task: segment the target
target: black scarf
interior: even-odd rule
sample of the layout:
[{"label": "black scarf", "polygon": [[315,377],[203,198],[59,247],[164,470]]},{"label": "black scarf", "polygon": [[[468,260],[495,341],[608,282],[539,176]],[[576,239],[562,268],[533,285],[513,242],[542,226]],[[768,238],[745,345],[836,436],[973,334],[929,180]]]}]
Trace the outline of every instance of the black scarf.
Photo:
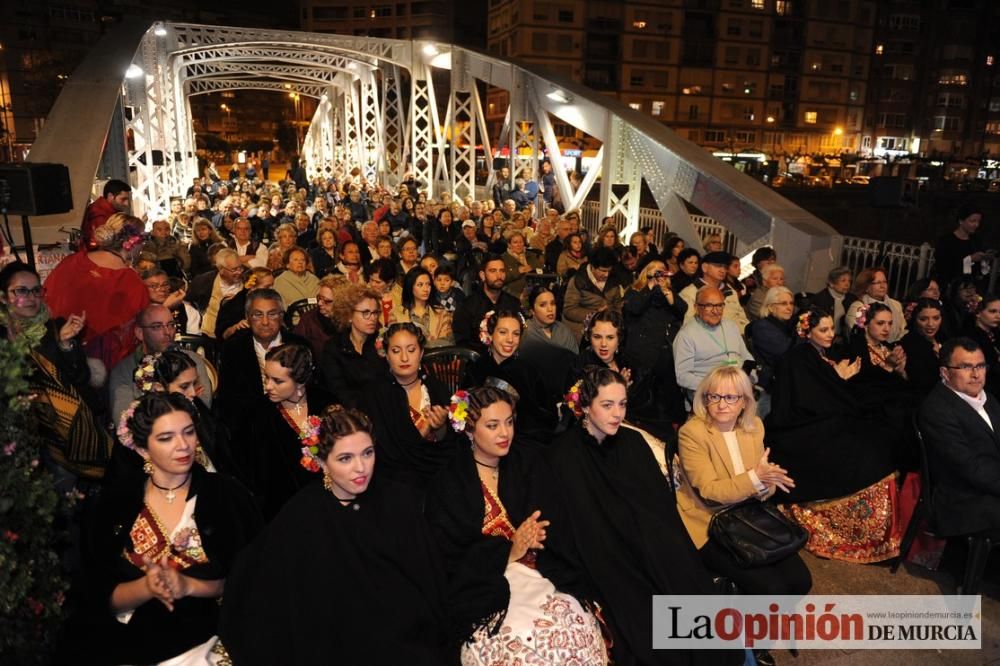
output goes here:
[{"label": "black scarf", "polygon": [[405,664],[432,666],[455,662],[445,657],[443,579],[440,562],[419,509],[419,502],[408,488],[378,477],[377,469],[368,490],[346,507],[316,481],[294,496],[260,536],[247,548],[228,578],[218,633],[235,663],[248,666],[281,664],[308,666],[334,661],[344,664]]},{"label": "black scarf", "polygon": [[[406,390],[388,373],[367,389],[362,396],[363,409],[373,422],[377,457],[380,473],[399,482],[418,488],[423,488],[434,474],[441,470],[454,456],[456,442],[453,431],[447,427],[445,436],[439,441],[429,441],[424,439],[410,418]],[[450,391],[443,383],[422,373],[421,380],[428,391],[432,405],[448,407],[450,401]]]},{"label": "black scarf", "polygon": [[559,437],[548,451],[549,459],[561,480],[576,542],[587,573],[605,604],[604,611],[615,637],[613,656],[617,664],[716,664],[742,661],[742,654],[705,651],[653,651],[651,595],[714,594],[712,579],[703,567],[678,513],[674,497],[650,450],[640,434],[627,428],[599,443],[577,423]]},{"label": "black scarf", "polygon": [[[485,625],[492,631],[498,630],[505,617],[510,599],[510,588],[504,575],[512,543],[502,536],[485,536],[482,532],[485,504],[476,462],[470,446],[463,446],[451,462],[428,486],[426,515],[445,558],[449,581],[449,605],[453,632],[461,640],[468,640],[476,629]],[[541,511],[541,519],[550,521],[544,550],[537,551],[537,568],[556,588],[581,600],[592,599],[593,595],[583,576],[569,521],[548,464],[539,454],[515,440],[506,456],[499,460],[498,495],[515,530],[535,510]]]}]

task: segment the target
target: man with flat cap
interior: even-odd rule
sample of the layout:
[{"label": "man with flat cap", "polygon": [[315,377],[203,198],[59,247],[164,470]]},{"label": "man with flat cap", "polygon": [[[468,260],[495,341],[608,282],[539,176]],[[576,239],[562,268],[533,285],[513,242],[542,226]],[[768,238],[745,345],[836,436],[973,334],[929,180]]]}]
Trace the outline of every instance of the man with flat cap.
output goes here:
[{"label": "man with flat cap", "polygon": [[704,287],[711,287],[719,290],[724,298],[725,304],[722,315],[723,320],[732,321],[737,327],[741,336],[748,322],[746,314],[740,303],[738,294],[725,283],[728,267],[735,257],[724,251],[713,251],[704,255],[701,262],[701,277],[696,279],[679,293],[688,306],[685,318],[685,323],[694,318],[696,311],[695,305],[697,292]]}]

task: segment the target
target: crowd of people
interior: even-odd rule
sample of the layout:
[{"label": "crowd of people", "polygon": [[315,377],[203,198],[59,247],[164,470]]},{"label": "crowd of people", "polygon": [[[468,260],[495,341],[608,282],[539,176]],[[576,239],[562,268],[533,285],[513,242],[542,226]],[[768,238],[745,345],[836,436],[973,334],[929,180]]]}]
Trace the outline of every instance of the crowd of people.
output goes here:
[{"label": "crowd of people", "polygon": [[[368,182],[356,171],[308,181],[298,164],[278,183],[239,173],[197,179],[165,218],[144,222],[127,214],[128,185],[112,180],[89,213],[84,248],[57,266],[43,286],[34,270],[16,262],[0,271],[0,324],[5,337],[30,336],[46,464],[63,490],[75,487],[89,496],[78,516],[77,572],[62,649],[79,663],[389,664],[604,664],[743,663],[743,653],[653,651],[651,596],[735,590],[750,594],[806,594],[811,574],[797,553],[748,568],[710,534],[715,514],[751,499],[779,504],[786,519],[808,531],[807,551],[856,564],[897,558],[906,509],[901,487],[919,478],[918,421],[957,506],[971,506],[986,494],[991,516],[955,533],[1000,529],[997,440],[1000,296],[985,294],[979,263],[992,257],[974,242],[981,211],[965,210],[938,260],[936,277],[909,285],[902,302],[891,297],[886,270],[835,268],[818,294],[793,294],[773,248],[754,251],[752,275],[740,281],[740,262],[710,236],[701,249],[642,229],[624,241],[610,218],[590,237],[576,211],[560,211],[549,169],[493,191],[493,200],[428,196],[409,174],[395,191]],[[423,368],[425,352],[456,345],[469,351],[457,389]],[[984,445],[973,457],[956,446],[933,448],[963,427]],[[955,425],[956,404],[974,415]]]}]

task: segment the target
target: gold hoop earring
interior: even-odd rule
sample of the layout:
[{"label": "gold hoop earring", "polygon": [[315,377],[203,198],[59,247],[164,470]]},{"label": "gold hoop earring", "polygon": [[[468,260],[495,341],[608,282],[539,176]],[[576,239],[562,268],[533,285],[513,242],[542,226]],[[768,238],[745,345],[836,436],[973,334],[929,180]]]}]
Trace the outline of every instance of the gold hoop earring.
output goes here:
[{"label": "gold hoop earring", "polygon": [[151,476],[153,475],[154,471],[153,465],[149,459],[146,459],[143,465],[143,470],[146,475]]}]

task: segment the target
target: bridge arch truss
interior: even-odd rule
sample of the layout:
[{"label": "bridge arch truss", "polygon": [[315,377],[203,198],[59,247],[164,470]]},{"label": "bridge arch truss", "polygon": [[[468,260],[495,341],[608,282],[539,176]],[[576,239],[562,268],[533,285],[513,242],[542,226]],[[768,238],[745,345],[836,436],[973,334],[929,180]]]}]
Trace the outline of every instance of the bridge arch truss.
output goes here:
[{"label": "bridge arch truss", "polygon": [[[394,187],[408,170],[434,195],[446,190],[459,197],[487,190],[500,175],[493,172],[493,148],[509,149],[511,182],[529,168],[538,175],[542,153],[561,154],[553,123],[567,123],[602,142],[595,165],[576,186],[559,158],[550,160],[559,194],[567,209],[579,208],[599,181],[601,214],[618,218],[625,234],[638,229],[641,190],[645,182],[670,226],[690,245],[701,246],[688,218],[686,201],[726,225],[736,237],[742,254],[768,243],[776,247],[794,287],[819,287],[830,264],[833,230],[815,217],[639,112],[579,85],[499,58],[451,44],[175,23],[127,26],[105,38],[73,75],[73,84],[65,87],[31,155],[31,160],[68,163],[74,181],[75,219],[53,219],[52,225],[76,223],[98,172],[132,182],[135,212],[155,218],[168,212],[170,198],[184,192],[198,170],[189,100],[194,95],[241,89],[293,92],[319,100],[300,150],[311,178],[359,167],[367,179]],[[71,111],[88,95],[101,98],[92,113],[102,150],[69,155],[64,135],[81,127]],[[480,91],[485,85],[505,89],[510,97],[499,146],[491,146]],[[120,84],[97,80],[109,67],[122,73]],[[477,174],[477,146],[481,146],[487,174]],[[97,145],[92,137],[77,144]],[[447,100],[436,96],[447,89]]]}]

